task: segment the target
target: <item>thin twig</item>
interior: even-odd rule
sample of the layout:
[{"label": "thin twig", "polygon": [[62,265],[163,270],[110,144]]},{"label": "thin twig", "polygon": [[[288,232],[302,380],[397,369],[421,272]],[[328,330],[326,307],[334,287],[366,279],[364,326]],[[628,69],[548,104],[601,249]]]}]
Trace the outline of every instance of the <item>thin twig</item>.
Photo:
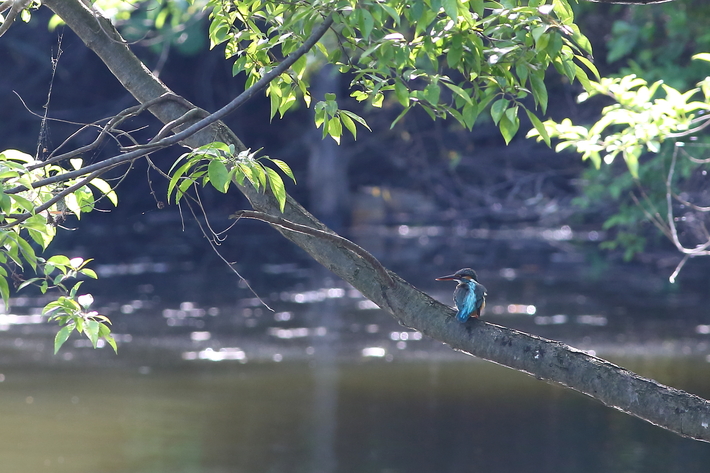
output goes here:
[{"label": "thin twig", "polygon": [[674,133],[670,133],[664,138],[679,138],[695,134],[707,127],[710,126],[710,115],[706,115],[697,118],[694,122],[703,122],[702,124],[694,128],[686,130],[682,132]]},{"label": "thin twig", "polygon": [[106,168],[97,170],[78,182],[64,189],[53,197],[37,207],[33,208],[31,212],[27,212],[14,216],[14,221],[0,226],[3,229],[13,227],[23,222],[29,218],[46,210],[69,194],[88,184],[90,181],[113,168]]},{"label": "thin twig", "polygon": [[676,278],[685,264],[692,255],[688,254],[687,253],[679,263],[676,268],[672,274],[669,278],[670,283],[675,283]]},{"label": "thin twig", "polygon": [[648,219],[667,237],[672,240],[672,236],[666,223],[660,216],[657,211],[655,215],[650,213],[641,203],[638,198],[633,192],[628,192],[631,198],[642,211],[646,217]]},{"label": "thin twig", "polygon": [[[163,148],[174,145],[223,118],[236,110],[269,84],[274,79],[284,72],[313,47],[328,29],[333,22],[333,17],[329,16],[314,30],[309,38],[297,49],[286,57],[281,63],[265,74],[259,80],[229,103],[217,111],[180,132],[160,140],[143,149],[132,150],[78,170],[57,175],[33,182],[31,187],[36,188],[69,180],[106,167],[110,168],[146,155]],[[14,188],[5,190],[5,194],[15,194],[26,190],[25,186],[17,186]],[[155,102],[169,98],[174,99],[173,94],[166,94],[151,101]],[[139,106],[142,108],[149,107],[149,101]]]},{"label": "thin twig", "polygon": [[689,202],[683,199],[678,195],[674,193],[673,192],[673,197],[681,204],[689,207],[693,209],[694,210],[701,212],[710,212],[710,207],[699,206],[695,204]]},{"label": "thin twig", "polygon": [[2,36],[9,28],[12,24],[19,13],[28,6],[31,0],[8,0],[1,4],[0,5],[0,12],[4,11],[10,8],[10,12],[6,16],[3,23],[0,26],[0,36]]},{"label": "thin twig", "polygon": [[[256,292],[250,285],[246,279],[234,268],[234,263],[229,262],[219,251],[214,241],[207,233],[200,222],[194,210],[187,199],[186,202],[188,207],[199,227],[203,235],[219,258],[241,279],[250,291],[259,301],[265,307],[272,312],[275,312]],[[200,208],[205,219],[207,221],[206,211],[199,201],[197,204]]]},{"label": "thin twig", "polygon": [[342,246],[356,254],[369,263],[378,273],[383,281],[386,281],[390,287],[394,287],[395,281],[379,261],[371,254],[361,247],[350,241],[336,234],[313,228],[290,221],[283,218],[256,211],[240,210],[229,217],[232,218],[246,218],[259,220],[294,232],[308,235],[330,241]]},{"label": "thin twig", "polygon": [[670,228],[672,240],[678,250],[684,254],[692,256],[706,255],[710,255],[710,251],[706,250],[710,245],[710,240],[709,240],[693,249],[685,248],[681,243],[678,236],[673,214],[672,199],[672,183],[679,146],[676,147],[672,155],[672,159],[666,182],[666,188],[667,218],[668,224]]}]

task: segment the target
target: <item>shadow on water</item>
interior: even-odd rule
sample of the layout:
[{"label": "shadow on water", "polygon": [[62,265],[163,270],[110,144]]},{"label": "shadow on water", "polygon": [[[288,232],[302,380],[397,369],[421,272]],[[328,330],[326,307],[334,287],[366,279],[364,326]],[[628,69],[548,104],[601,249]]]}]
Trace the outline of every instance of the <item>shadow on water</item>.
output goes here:
[{"label": "shadow on water", "polygon": [[[100,311],[112,317],[120,348],[118,357],[108,350],[94,350],[81,338],[72,338],[57,356],[51,354],[54,329],[37,314],[44,301],[40,296],[14,299],[10,313],[0,315],[0,463],[3,473],[37,472],[198,473],[247,472],[551,472],[706,472],[710,459],[710,446],[682,438],[605,407],[581,395],[533,379],[519,373],[457,353],[400,325],[355,291],[289,248],[277,258],[259,251],[284,245],[275,235],[255,232],[241,240],[237,255],[252,263],[239,266],[259,295],[275,312],[271,312],[222,266],[196,259],[122,261],[102,259],[101,280],[92,286]],[[705,397],[710,397],[710,326],[700,313],[683,319],[656,316],[678,306],[680,298],[655,292],[644,299],[636,275],[609,268],[606,282],[583,276],[589,269],[569,248],[562,253],[558,242],[545,248],[539,239],[538,255],[516,259],[526,248],[506,250],[506,258],[492,259],[485,252],[503,251],[499,243],[471,234],[458,238],[463,229],[398,227],[369,230],[362,243],[413,282],[444,303],[450,303],[453,285],[433,282],[433,278],[472,260],[490,293],[486,320],[566,342],[606,357],[641,374]],[[655,288],[659,278],[646,276],[646,287]],[[643,304],[624,303],[623,293]]]}]

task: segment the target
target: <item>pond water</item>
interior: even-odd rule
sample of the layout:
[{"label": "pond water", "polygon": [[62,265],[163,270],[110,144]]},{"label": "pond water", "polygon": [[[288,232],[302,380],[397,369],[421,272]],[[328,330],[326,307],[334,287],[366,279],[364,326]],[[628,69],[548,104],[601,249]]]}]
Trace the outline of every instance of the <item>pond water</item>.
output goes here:
[{"label": "pond water", "polygon": [[[267,263],[240,267],[271,311],[224,267],[206,263],[102,258],[101,280],[92,286],[98,310],[112,317],[120,354],[90,348],[87,341],[72,337],[58,355],[52,355],[53,327],[36,314],[45,300],[39,297],[14,298],[10,313],[0,315],[0,460],[2,473],[31,473],[416,472],[658,472],[707,473],[710,462],[710,445],[682,438],[608,408],[584,396],[459,353],[410,329],[405,329],[346,284],[313,267],[297,253],[269,263],[269,255],[252,256]],[[604,285],[583,277],[585,260],[555,256],[547,257],[557,268],[481,260],[481,277],[491,293],[485,319],[585,348],[650,378],[710,398],[710,322],[696,291],[660,292],[658,278],[607,267]],[[401,239],[386,244],[387,264],[438,299],[450,304],[453,285],[433,282],[433,278],[459,268],[450,248],[432,257],[427,245],[439,244],[434,230],[407,243],[410,234],[397,229]],[[257,234],[259,249],[272,242]]]},{"label": "pond water", "polygon": [[[217,363],[205,361],[191,365],[92,368],[74,367],[4,369],[0,405],[0,461],[4,473],[44,472],[208,473],[227,472],[531,472],[706,472],[710,461],[710,446],[679,437],[612,410],[582,396],[543,383],[498,366],[474,360],[388,361],[380,359],[345,362]],[[675,375],[664,380],[676,385],[691,384],[701,394],[710,395],[707,363],[693,364],[688,360],[674,364]],[[683,372],[695,378],[699,383],[684,379]]]}]

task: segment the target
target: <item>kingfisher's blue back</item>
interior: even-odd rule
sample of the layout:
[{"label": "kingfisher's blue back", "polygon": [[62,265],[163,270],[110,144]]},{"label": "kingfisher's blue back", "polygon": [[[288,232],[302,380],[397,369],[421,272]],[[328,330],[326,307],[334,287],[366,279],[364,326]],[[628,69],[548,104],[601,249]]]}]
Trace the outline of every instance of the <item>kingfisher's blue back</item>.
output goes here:
[{"label": "kingfisher's blue back", "polygon": [[458,312],[456,318],[460,323],[464,323],[472,316],[479,317],[485,303],[486,290],[484,286],[472,279],[468,280],[463,279],[459,283],[454,292],[454,299]]}]

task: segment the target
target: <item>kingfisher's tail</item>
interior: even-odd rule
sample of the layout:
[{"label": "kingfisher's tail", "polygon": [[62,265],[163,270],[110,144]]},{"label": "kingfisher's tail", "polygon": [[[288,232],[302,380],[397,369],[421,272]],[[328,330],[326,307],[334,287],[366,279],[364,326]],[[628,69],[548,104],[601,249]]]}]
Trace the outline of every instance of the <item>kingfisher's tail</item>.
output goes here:
[{"label": "kingfisher's tail", "polygon": [[456,319],[459,323],[464,323],[469,319],[470,315],[471,314],[462,310],[459,310],[457,314]]}]

